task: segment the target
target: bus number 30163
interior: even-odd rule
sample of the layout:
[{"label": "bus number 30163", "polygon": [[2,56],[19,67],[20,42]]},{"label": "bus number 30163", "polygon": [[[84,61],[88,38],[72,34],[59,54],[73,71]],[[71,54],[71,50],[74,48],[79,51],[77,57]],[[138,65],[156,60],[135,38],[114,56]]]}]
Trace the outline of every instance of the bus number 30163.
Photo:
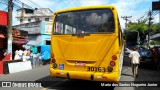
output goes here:
[{"label": "bus number 30163", "polygon": [[91,71],[100,72],[106,72],[106,68],[102,67],[89,67],[88,65],[87,70],[87,71]]}]

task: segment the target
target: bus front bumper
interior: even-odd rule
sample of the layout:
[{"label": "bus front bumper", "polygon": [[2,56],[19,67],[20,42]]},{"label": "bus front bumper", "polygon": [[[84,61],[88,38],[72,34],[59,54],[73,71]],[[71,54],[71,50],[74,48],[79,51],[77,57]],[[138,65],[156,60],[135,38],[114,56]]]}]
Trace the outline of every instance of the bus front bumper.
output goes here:
[{"label": "bus front bumper", "polygon": [[109,73],[105,72],[107,73],[95,72],[89,72],[85,71],[87,72],[78,71],[74,71],[60,70],[55,70],[52,68],[50,68],[50,73],[51,77],[60,77],[72,79],[79,79],[86,80],[101,81],[105,81],[114,82],[118,82],[119,80],[119,76],[118,72],[113,72]]}]

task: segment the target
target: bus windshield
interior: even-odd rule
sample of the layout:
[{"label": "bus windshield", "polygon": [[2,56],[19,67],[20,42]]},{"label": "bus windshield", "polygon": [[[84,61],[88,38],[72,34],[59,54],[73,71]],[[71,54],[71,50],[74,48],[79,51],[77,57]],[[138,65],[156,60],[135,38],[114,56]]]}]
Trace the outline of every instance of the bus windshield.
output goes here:
[{"label": "bus windshield", "polygon": [[82,10],[72,11],[60,13],[57,14],[55,18],[54,25],[54,30],[53,34],[72,34],[89,33],[109,33],[107,32],[111,33],[115,31],[114,19],[112,11],[109,9],[93,9],[89,10]]}]

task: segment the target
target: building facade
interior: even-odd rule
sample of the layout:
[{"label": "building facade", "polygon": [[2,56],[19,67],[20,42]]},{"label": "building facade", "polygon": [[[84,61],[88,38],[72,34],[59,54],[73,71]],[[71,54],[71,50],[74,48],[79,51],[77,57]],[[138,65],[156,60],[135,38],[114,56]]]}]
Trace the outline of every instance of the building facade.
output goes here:
[{"label": "building facade", "polygon": [[50,45],[51,38],[52,22],[46,21],[36,21],[38,22],[33,22],[17,25],[15,25],[14,28],[20,30],[27,31],[28,33],[28,41],[26,45],[33,46],[37,46]]},{"label": "building facade", "polygon": [[48,8],[41,8],[37,9],[39,8],[32,9],[24,8],[20,8],[22,9],[18,9],[17,12],[17,17],[16,17],[18,22],[20,22],[17,24],[22,24],[27,23],[39,21],[52,21],[53,12]]}]

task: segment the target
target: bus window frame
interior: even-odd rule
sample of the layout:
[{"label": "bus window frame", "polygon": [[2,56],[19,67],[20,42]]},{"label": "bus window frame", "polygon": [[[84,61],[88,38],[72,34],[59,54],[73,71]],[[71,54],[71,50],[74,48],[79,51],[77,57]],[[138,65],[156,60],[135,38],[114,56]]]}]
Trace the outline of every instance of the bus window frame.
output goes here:
[{"label": "bus window frame", "polygon": [[[112,34],[116,33],[116,25],[117,27],[116,22],[115,13],[113,12],[111,8],[91,8],[86,10],[93,10],[104,9],[108,9],[112,12],[113,16],[114,26],[114,31],[112,32],[100,32],[86,33],[74,33],[77,34]],[[52,35],[73,35],[71,34],[65,34],[57,33],[53,32],[55,31],[55,22],[57,14],[60,14],[58,13],[57,12],[55,16],[54,14],[54,21],[53,19],[54,24],[53,22],[52,33]],[[80,11],[84,11],[87,9],[82,9],[84,10],[75,10],[63,12],[59,12],[61,13],[72,12]],[[118,22],[119,22],[119,21],[118,20]]]}]

